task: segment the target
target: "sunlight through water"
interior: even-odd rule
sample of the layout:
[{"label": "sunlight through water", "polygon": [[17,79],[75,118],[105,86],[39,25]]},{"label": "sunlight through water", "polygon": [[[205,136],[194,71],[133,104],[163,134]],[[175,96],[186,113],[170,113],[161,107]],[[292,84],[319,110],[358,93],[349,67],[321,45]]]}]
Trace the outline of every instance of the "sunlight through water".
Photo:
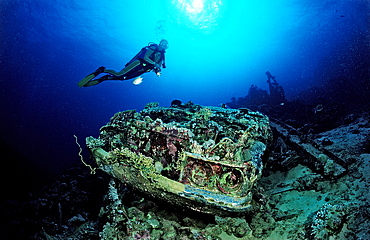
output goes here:
[{"label": "sunlight through water", "polygon": [[186,19],[187,21],[187,26],[192,28],[199,29],[203,30],[207,32],[214,30],[217,25],[217,20],[220,16],[220,8],[223,2],[219,0],[173,0],[172,2],[176,7],[182,14],[179,21]]}]

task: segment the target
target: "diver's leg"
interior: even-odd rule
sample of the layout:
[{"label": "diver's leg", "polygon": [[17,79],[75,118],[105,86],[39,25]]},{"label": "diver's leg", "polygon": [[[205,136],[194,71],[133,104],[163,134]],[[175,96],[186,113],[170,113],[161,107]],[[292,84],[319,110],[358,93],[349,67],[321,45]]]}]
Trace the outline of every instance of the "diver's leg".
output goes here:
[{"label": "diver's leg", "polygon": [[[78,86],[83,87],[87,87],[96,85],[106,80],[124,80],[126,79],[124,77],[121,79],[121,77],[138,67],[142,63],[138,60],[131,63],[126,67],[119,72],[117,72],[114,70],[107,70],[99,68],[98,70],[91,74],[87,76],[78,83]],[[99,70],[103,70],[104,73],[108,73],[113,75],[114,76],[106,75],[101,77],[101,78],[92,80],[95,77],[102,72]]]},{"label": "diver's leg", "polygon": [[84,86],[95,77],[99,75],[99,74],[104,72],[105,68],[105,67],[101,66],[103,67],[99,67],[95,72],[88,75],[79,82],[78,85],[79,87],[83,87]]},{"label": "diver's leg", "polygon": [[115,76],[122,76],[126,74],[132,70],[136,67],[140,65],[140,61],[138,60],[135,61],[131,63],[123,69],[121,71],[117,72],[114,70],[104,70],[105,73],[107,73],[111,74]]}]

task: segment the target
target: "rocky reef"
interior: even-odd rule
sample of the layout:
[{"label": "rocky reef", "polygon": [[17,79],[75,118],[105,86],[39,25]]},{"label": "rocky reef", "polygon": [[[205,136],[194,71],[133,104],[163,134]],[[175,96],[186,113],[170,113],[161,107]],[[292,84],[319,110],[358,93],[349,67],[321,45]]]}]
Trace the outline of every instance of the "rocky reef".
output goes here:
[{"label": "rocky reef", "polygon": [[263,114],[245,109],[229,109],[218,107],[205,107],[191,103],[173,107],[161,107],[154,103],[150,103],[140,113],[132,110],[117,113],[111,119],[109,123],[101,128],[99,138],[87,137],[86,143],[99,168],[131,187],[158,199],[164,200],[171,204],[189,208],[203,213],[224,214],[231,212],[247,212],[251,207],[252,196],[251,191],[262,172],[262,156],[272,137],[268,118]]},{"label": "rocky reef", "polygon": [[[219,143],[233,145],[244,139],[237,136],[237,131],[243,133],[245,120],[265,126],[266,117],[246,109],[225,109],[180,103],[170,111],[155,104],[151,104],[139,113],[132,111],[117,113],[108,124],[102,127],[99,138],[88,138],[89,147],[103,172],[94,166],[85,167],[87,161],[75,168],[71,168],[53,183],[38,192],[31,195],[28,201],[7,201],[0,204],[2,239],[34,239],[51,240],[68,239],[79,240],[92,239],[209,239],[221,240],[234,239],[267,240],[280,239],[308,240],[319,239],[337,239],[341,240],[370,239],[370,196],[368,191],[370,184],[370,113],[348,115],[341,126],[315,134],[302,132],[280,121],[270,120],[270,125],[274,138],[270,143],[270,129],[265,134],[257,128],[256,135],[251,134],[251,145],[269,142],[263,157],[247,158],[250,148],[241,148],[245,154],[230,152],[238,156],[243,156],[252,167],[244,168],[242,157],[228,158],[225,149],[214,147]],[[252,199],[241,212],[219,205],[193,199],[186,199],[186,195],[177,195],[170,187],[188,185],[192,188],[198,188],[200,193],[214,198],[223,196],[227,199],[244,197],[242,189],[233,175],[250,177],[250,169],[256,178],[247,193]],[[227,173],[225,180],[235,185],[207,184],[196,179],[207,180],[209,171],[197,172],[208,167],[216,173]],[[118,164],[128,165],[129,174],[137,174],[129,181],[115,174],[123,173],[114,168]],[[155,141],[140,141],[150,135],[156,136]],[[182,170],[187,167],[197,170],[194,175]],[[151,189],[143,177],[153,180]],[[168,197],[156,195],[159,188]],[[134,128],[124,128],[125,124],[136,124]],[[168,203],[176,199],[185,204]],[[187,164],[175,165],[179,161],[187,161]],[[192,121],[202,115],[202,121]],[[223,171],[214,167],[217,162]],[[223,125],[234,126],[231,130]],[[218,176],[211,179],[223,180]],[[175,119],[178,124],[173,123],[170,119]],[[215,153],[206,151],[211,148]],[[208,126],[213,131],[206,131]],[[259,138],[259,133],[266,137]],[[141,188],[139,184],[147,186]],[[226,120],[227,115],[232,116]]]}]

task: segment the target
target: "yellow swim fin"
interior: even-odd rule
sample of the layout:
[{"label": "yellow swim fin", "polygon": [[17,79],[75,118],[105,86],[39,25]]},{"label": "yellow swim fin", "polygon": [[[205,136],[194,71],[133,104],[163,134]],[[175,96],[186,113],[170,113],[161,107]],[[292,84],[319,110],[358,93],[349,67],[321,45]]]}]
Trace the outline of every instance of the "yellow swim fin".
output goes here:
[{"label": "yellow swim fin", "polygon": [[78,83],[77,85],[80,87],[84,87],[87,83],[95,77],[95,75],[93,74],[91,74],[89,75],[84,78],[79,82]]}]

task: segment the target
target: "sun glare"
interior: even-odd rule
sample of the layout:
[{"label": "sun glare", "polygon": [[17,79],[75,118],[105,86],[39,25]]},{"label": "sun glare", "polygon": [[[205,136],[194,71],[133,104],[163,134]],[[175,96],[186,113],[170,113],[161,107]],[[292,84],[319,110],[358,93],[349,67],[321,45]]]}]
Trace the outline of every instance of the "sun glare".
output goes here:
[{"label": "sun glare", "polygon": [[220,14],[220,7],[222,3],[220,0],[173,0],[172,2],[181,13],[191,23],[186,23],[189,27],[196,28],[204,30],[212,30],[217,24],[217,20]]},{"label": "sun glare", "polygon": [[190,3],[185,3],[186,9],[187,12],[191,14],[196,14],[202,12],[202,11],[204,8],[203,0],[192,0],[194,1],[190,1]]}]

